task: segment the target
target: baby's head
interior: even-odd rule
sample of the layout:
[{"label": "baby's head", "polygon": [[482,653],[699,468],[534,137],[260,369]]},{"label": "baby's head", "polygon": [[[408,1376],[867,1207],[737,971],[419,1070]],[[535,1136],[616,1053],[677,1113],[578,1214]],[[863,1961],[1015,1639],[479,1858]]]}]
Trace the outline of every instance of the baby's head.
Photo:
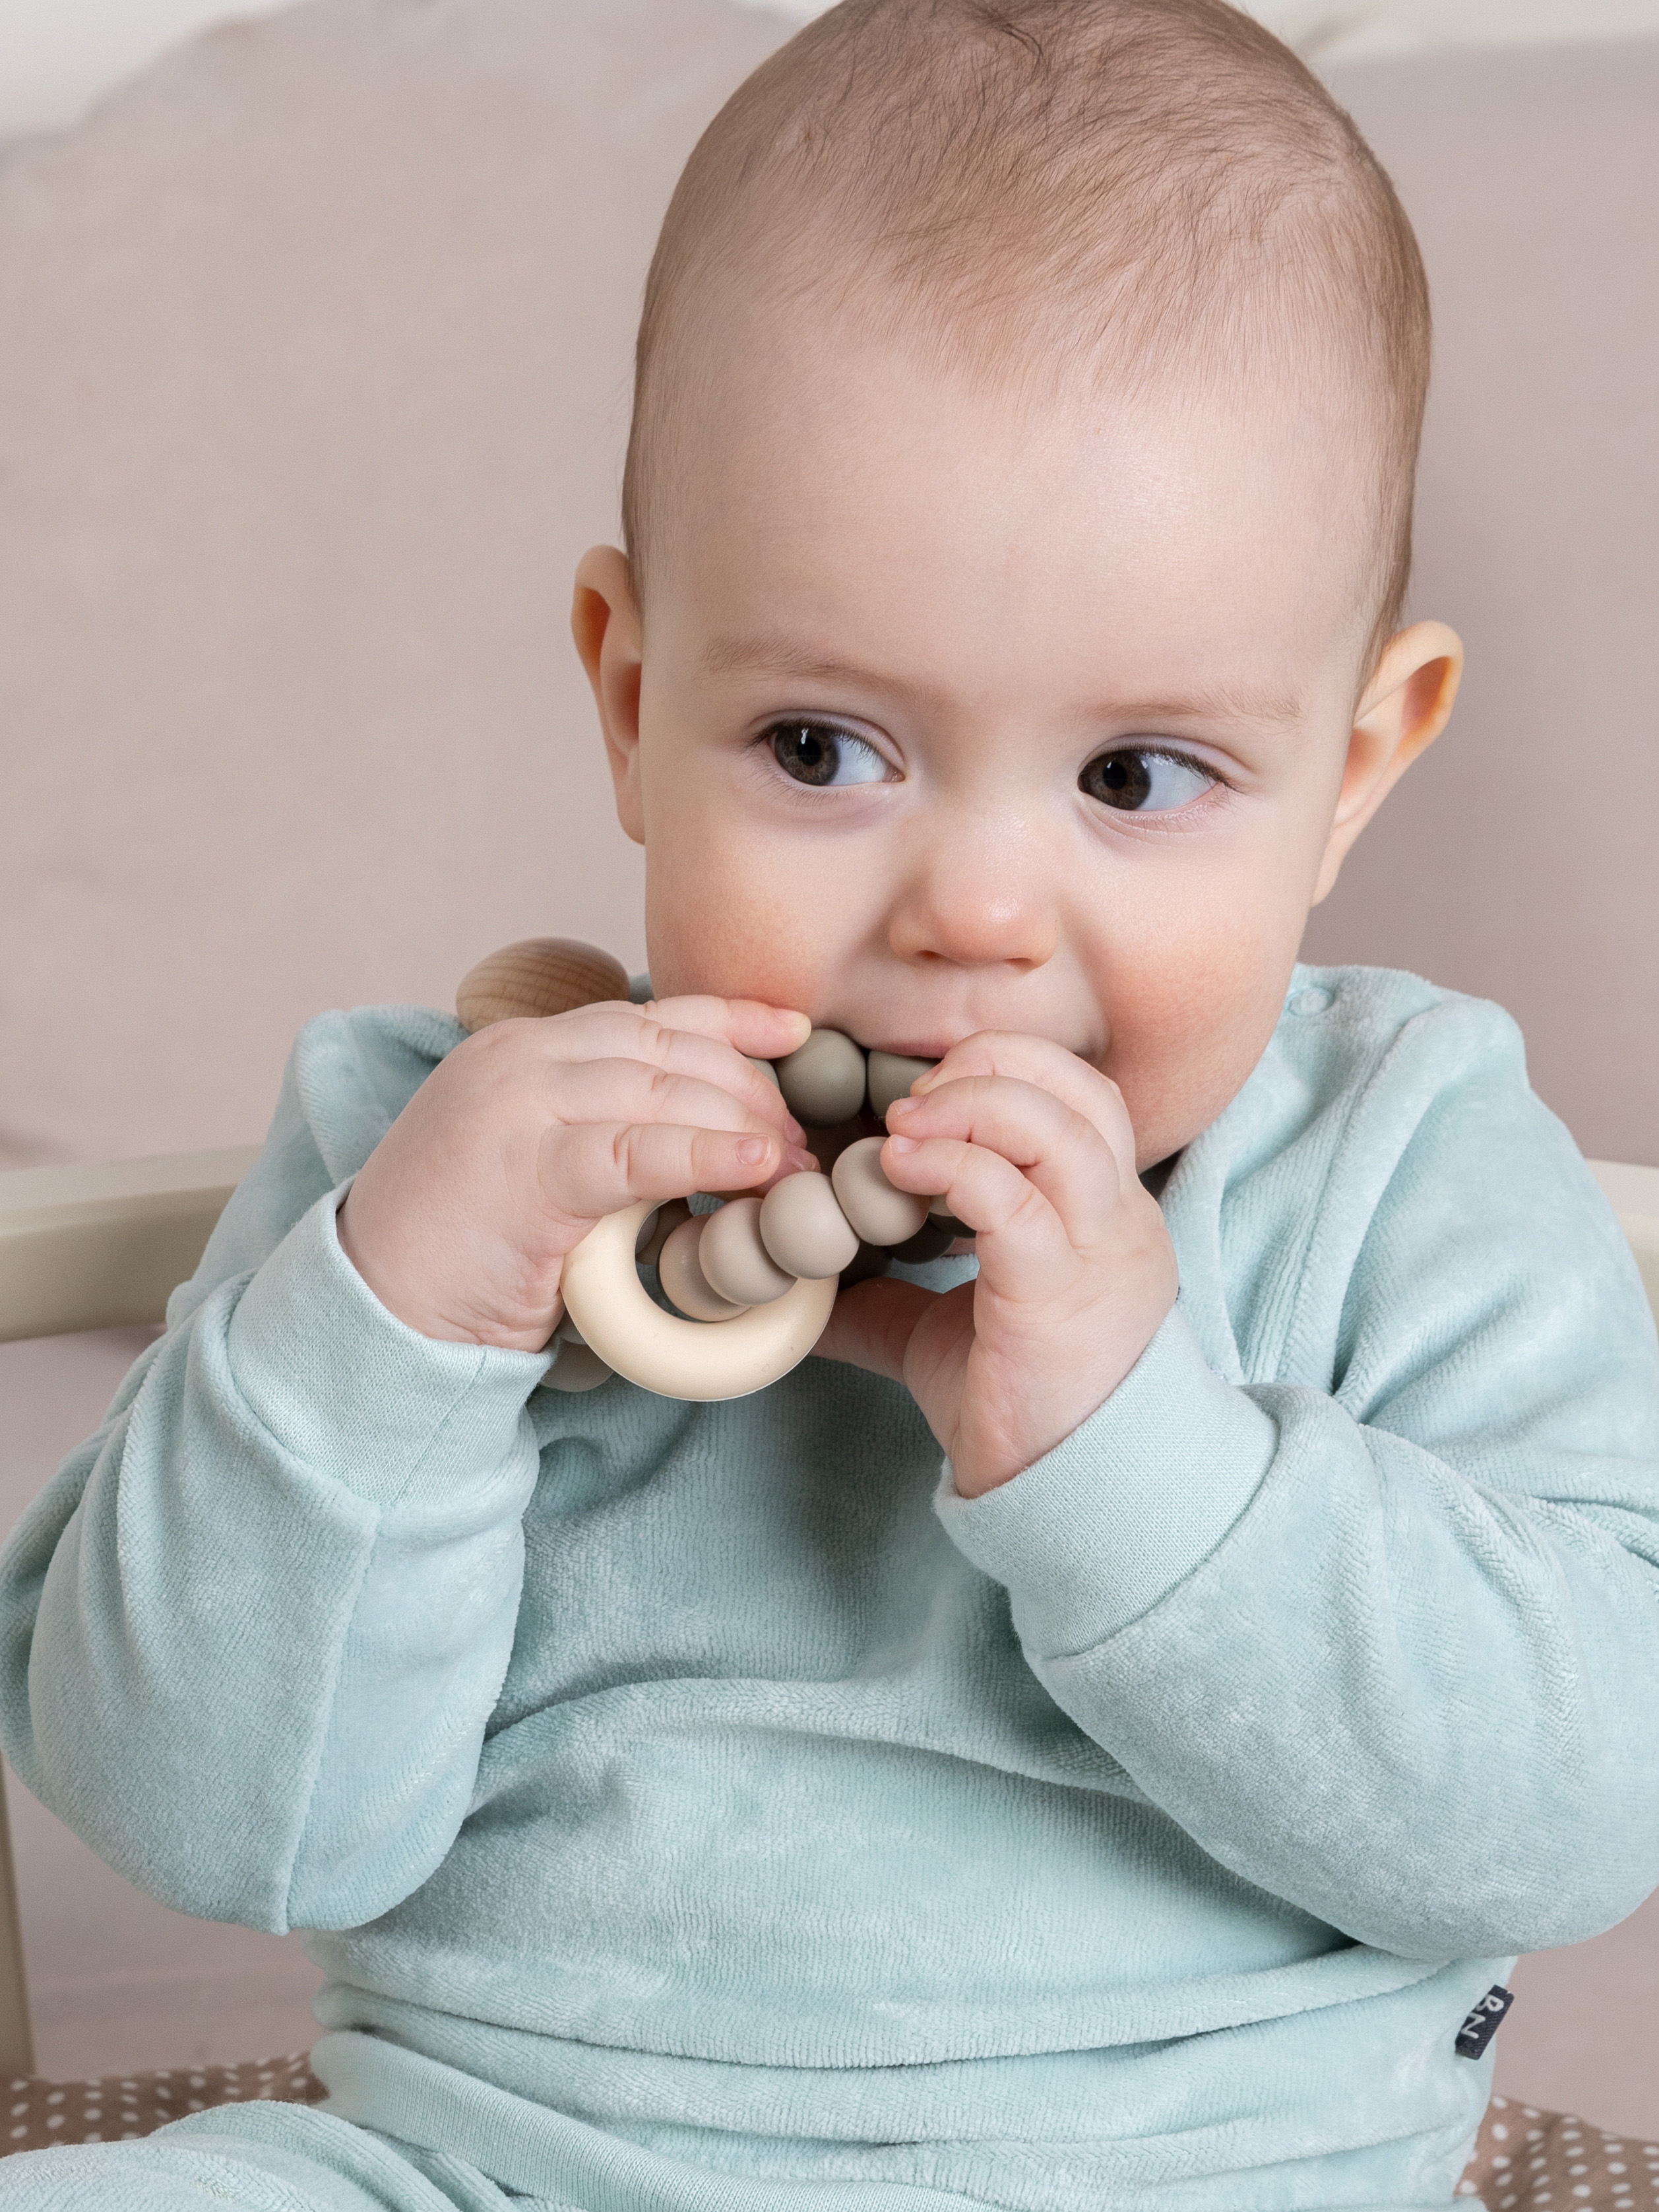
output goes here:
[{"label": "baby's head", "polygon": [[647,850],[647,942],[654,988],[769,999],[881,1048],[930,1057],[981,1028],[1037,1032],[1066,1043],[1120,1084],[1147,1164],[1209,1123],[1249,1074],[1274,1024],[1307,915],[1391,782],[1445,720],[1460,663],[1456,638],[1436,623],[1399,632],[1429,341],[1427,295],[1412,234],[1382,171],[1320,85],[1264,30],[1213,0],[842,0],[748,80],[703,137],[671,206],[647,294],[625,498],[627,550],[590,554],[579,576],[574,623],[605,724],[623,825]]}]

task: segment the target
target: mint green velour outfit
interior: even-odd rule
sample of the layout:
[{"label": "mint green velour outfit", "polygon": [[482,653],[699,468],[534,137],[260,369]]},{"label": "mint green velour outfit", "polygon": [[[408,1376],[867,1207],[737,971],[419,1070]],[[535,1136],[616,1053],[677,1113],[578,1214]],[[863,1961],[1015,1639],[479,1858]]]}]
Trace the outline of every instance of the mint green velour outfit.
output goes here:
[{"label": "mint green velour outfit", "polygon": [[817,1359],[749,1400],[693,1407],[612,1381],[586,1395],[542,1389],[545,1358],[425,1340],[382,1310],[337,1248],[340,1192],[459,1029],[418,1009],[325,1015],[301,1036],[269,1145],[96,1437],[72,1456],[13,1538],[2,1590],[5,1744],[25,1782],[124,1875],[181,1911],[313,1935],[328,2106],[203,2113],[143,2143],[51,2151],[0,2164],[4,2211],[442,2212],[530,2201],[575,2212],[1235,2212],[1448,2205],[1489,2090],[1491,2063],[1455,2055],[1459,2022],[1516,1954],[1606,1929],[1659,1882],[1659,1367],[1649,1312],[1624,1238],[1566,1134],[1528,1091],[1518,1033],[1499,1011],[1384,970],[1300,969],[1272,1045],[1240,1095],[1179,1159],[1162,1198],[1182,1267],[1181,1303],[1115,1395],[1048,1456],[981,1500],[959,1499],[918,1409],[898,1385]]}]

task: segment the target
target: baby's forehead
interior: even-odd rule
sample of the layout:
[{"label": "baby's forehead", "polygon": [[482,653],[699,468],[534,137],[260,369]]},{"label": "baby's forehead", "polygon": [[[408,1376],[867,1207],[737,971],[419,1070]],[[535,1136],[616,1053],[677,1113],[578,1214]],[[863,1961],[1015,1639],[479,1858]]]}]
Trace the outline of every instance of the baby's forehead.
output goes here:
[{"label": "baby's forehead", "polygon": [[1381,519],[1377,422],[1363,392],[1316,348],[1269,330],[1220,362],[1189,352],[1152,361],[1103,349],[1091,358],[1035,306],[1019,343],[963,359],[908,323],[903,303],[870,298],[868,289],[801,313],[799,301],[757,290],[710,307],[690,383],[698,393],[667,441],[658,483],[657,528],[662,540],[704,531],[717,511],[733,532],[841,544],[848,560],[868,557],[877,531],[920,542],[970,513],[995,516],[1012,561],[1031,540],[1087,528],[1102,508],[1133,505],[1163,538],[1210,537],[1232,516],[1245,520],[1255,562],[1279,557],[1285,538],[1319,542],[1323,561],[1355,559],[1355,574],[1368,574]]},{"label": "baby's forehead", "polygon": [[641,343],[647,362],[672,310],[720,276],[745,267],[814,296],[876,281],[936,321],[954,348],[1014,336],[1035,302],[1068,304],[1084,341],[1157,343],[1231,306],[1266,270],[1300,294],[1297,305],[1310,319],[1397,319],[1411,240],[1385,177],[1347,118],[1294,54],[1221,0],[1009,0],[993,22],[976,0],[842,0],[756,72],[717,117],[694,153],[666,217],[650,281]]},{"label": "baby's forehead", "polygon": [[671,206],[647,291],[624,502],[629,550],[641,574],[651,568],[653,533],[674,505],[675,450],[702,428],[724,379],[753,394],[742,348],[769,319],[834,344],[853,319],[882,331],[915,362],[1036,400],[1078,393],[1095,380],[1155,391],[1174,380],[1225,389],[1242,416],[1250,377],[1296,372],[1325,428],[1342,418],[1349,451],[1368,458],[1389,612],[1403,591],[1411,483],[1427,362],[1428,304],[1414,243],[1387,180],[1348,120],[1294,55],[1219,0],[1009,0],[994,19],[973,0],[842,0],[756,73],[705,134]]},{"label": "baby's forehead", "polygon": [[965,377],[868,326],[811,325],[771,314],[744,327],[722,323],[734,362],[678,436],[665,477],[645,599],[648,656],[659,671],[716,681],[735,714],[794,699],[921,726],[988,718],[1018,738],[1023,697],[1048,732],[1131,714],[1295,720],[1309,664],[1357,661],[1375,594],[1374,501],[1361,447],[1325,454],[1294,392],[1269,399],[1267,379],[1091,386]]}]

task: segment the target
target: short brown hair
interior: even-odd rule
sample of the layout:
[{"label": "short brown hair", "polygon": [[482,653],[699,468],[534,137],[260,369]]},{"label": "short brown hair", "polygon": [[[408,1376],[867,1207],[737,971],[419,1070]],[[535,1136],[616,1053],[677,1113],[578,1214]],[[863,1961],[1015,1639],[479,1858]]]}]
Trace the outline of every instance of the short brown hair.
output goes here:
[{"label": "short brown hair", "polygon": [[670,205],[647,281],[637,348],[634,415],[623,489],[624,541],[639,576],[650,531],[657,447],[673,416],[675,333],[701,292],[732,274],[886,317],[914,343],[959,367],[988,368],[1045,347],[1062,367],[1103,356],[1143,380],[1175,358],[1223,375],[1254,360],[1251,340],[1321,347],[1374,434],[1377,489],[1375,652],[1398,625],[1409,574],[1413,493],[1431,349],[1428,290],[1415,239],[1389,180],[1351,119],[1295,54],[1224,0],[841,0],[763,64],[726,103],[695,149]]}]

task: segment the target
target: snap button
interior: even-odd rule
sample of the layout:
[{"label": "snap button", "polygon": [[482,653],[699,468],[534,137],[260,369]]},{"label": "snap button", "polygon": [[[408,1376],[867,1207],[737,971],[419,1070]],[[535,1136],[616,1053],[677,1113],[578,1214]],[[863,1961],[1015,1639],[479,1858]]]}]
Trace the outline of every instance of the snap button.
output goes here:
[{"label": "snap button", "polygon": [[1298,1017],[1308,1017],[1325,1012],[1334,1002],[1334,994],[1324,987],[1310,986],[1297,990],[1288,1001],[1288,1012]]}]

